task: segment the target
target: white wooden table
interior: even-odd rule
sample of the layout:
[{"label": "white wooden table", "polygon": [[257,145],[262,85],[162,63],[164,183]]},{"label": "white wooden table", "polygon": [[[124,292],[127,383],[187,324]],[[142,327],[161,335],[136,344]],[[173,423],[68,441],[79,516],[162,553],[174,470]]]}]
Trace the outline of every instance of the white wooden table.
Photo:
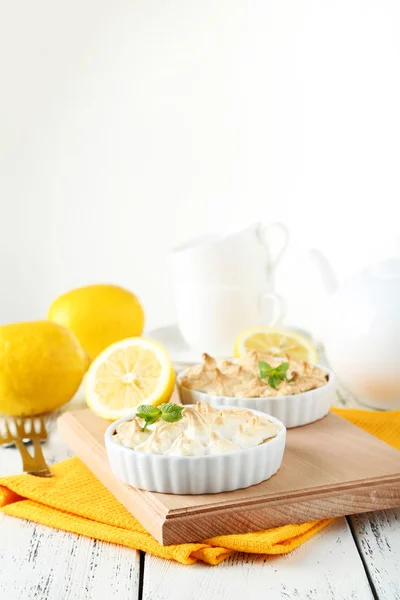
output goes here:
[{"label": "white wooden table", "polygon": [[[186,600],[258,600],[262,599],[329,600],[366,600],[376,598],[384,600],[400,600],[400,509],[396,509],[337,519],[327,528],[289,555],[278,557],[237,554],[214,568],[200,563],[191,566],[186,566],[129,549],[57,530],[0,514],[0,600],[97,600],[101,599]],[[49,465],[73,455],[56,433],[54,420],[50,425],[49,439],[44,446],[44,452]],[[0,453],[0,476],[20,472],[20,460],[16,449],[1,448]]]}]

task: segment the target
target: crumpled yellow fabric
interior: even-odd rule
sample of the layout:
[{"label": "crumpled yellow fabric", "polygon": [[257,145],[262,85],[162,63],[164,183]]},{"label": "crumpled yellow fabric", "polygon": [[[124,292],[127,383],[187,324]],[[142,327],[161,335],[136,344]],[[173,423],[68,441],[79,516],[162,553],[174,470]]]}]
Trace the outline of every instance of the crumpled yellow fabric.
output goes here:
[{"label": "crumpled yellow fabric", "polygon": [[[205,540],[201,543],[191,543],[167,546],[160,545],[90,472],[78,458],[74,457],[52,466],[55,476],[49,479],[23,475],[8,476],[0,479],[0,509],[6,514],[26,519],[52,527],[144,551],[163,558],[172,559],[184,564],[192,564],[199,560],[215,566],[236,551],[261,554],[285,554],[298,547],[330,523],[332,519],[289,525],[246,534],[224,535]],[[400,411],[382,412],[348,409],[334,409],[335,413],[347,419],[400,450]]]}]

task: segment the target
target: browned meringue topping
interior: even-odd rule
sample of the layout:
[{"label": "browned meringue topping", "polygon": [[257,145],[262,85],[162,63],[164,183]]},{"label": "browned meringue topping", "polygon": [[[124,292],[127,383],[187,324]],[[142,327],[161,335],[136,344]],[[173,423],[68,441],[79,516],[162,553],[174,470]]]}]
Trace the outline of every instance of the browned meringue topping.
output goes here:
[{"label": "browned meringue topping", "polygon": [[217,410],[207,404],[198,402],[196,406],[186,406],[182,412],[182,419],[176,422],[159,422],[151,431],[148,426],[144,432],[137,417],[130,421],[120,423],[117,427],[113,439],[120,444],[140,452],[176,456],[202,456],[222,454],[245,449],[257,446],[277,436],[282,426],[270,420],[267,415],[263,416],[255,415],[252,411],[229,408]]},{"label": "browned meringue topping", "polygon": [[[181,379],[181,385],[185,387],[212,395],[249,398],[283,396],[297,394],[324,386],[328,380],[328,374],[318,367],[305,361],[296,361],[286,356],[282,357],[269,356],[253,350],[244,356],[233,361],[223,360],[219,363],[213,358],[207,354],[203,354],[203,364],[189,368]],[[265,361],[273,367],[277,367],[281,363],[288,362],[287,379],[280,382],[277,388],[271,387],[266,379],[260,379],[259,360]]]}]

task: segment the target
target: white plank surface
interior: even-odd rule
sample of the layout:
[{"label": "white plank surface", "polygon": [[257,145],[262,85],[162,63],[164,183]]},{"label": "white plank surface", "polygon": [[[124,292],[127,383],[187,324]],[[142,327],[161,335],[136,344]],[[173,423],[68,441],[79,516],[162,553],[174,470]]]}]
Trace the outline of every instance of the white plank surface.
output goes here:
[{"label": "white plank surface", "polygon": [[60,531],[4,515],[0,513],[0,598],[6,600],[71,600],[126,599],[138,599],[139,571],[139,553],[127,548]]},{"label": "white plank surface", "polygon": [[244,554],[238,554],[217,566],[212,567],[199,563],[189,567],[147,555],[145,561],[143,600],[243,600],[259,600],[263,598],[270,600],[368,600],[373,598],[364,569],[345,518],[339,518],[324,531],[290,554],[279,557],[266,557]]},{"label": "white plank surface", "polygon": [[400,600],[400,509],[394,509],[352,516],[349,519],[365,564],[378,597],[387,600]]}]

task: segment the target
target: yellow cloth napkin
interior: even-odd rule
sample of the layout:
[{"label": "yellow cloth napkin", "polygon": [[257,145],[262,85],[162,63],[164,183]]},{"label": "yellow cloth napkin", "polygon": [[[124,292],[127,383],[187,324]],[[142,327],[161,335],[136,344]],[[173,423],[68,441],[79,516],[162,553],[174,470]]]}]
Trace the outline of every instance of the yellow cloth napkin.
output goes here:
[{"label": "yellow cloth napkin", "polygon": [[[55,476],[49,479],[43,479],[27,475],[18,475],[0,478],[0,507],[4,513],[63,530],[122,545],[186,564],[192,564],[199,560],[214,566],[236,551],[261,554],[285,554],[302,544],[330,523],[332,519],[323,520],[294,525],[289,525],[252,533],[219,536],[198,543],[164,546],[160,545],[140,524],[106,489],[91,473],[78,458],[74,457],[52,466]],[[381,412],[347,409],[334,409],[335,413],[359,426],[400,450],[400,411]]]}]

